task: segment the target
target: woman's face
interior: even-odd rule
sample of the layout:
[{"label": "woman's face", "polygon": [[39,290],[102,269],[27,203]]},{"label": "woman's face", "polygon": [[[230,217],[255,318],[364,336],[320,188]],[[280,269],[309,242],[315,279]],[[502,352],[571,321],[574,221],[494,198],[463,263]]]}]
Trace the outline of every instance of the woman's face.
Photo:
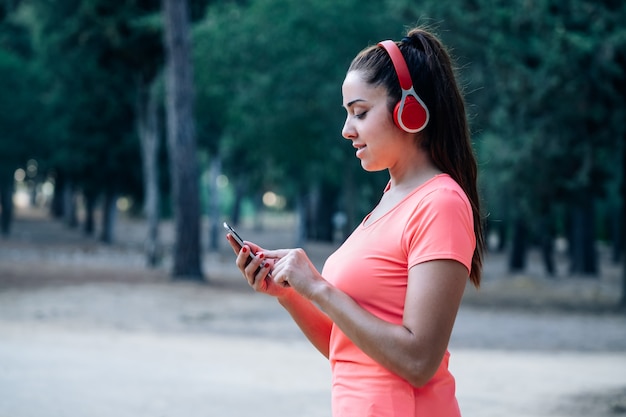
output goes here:
[{"label": "woman's face", "polygon": [[381,86],[373,86],[365,82],[360,75],[360,71],[349,71],[342,86],[343,106],[347,112],[347,117],[342,132],[343,137],[352,141],[353,146],[356,150],[356,157],[360,159],[362,167],[367,171],[376,171],[394,168],[407,152],[408,141],[412,142],[413,137],[407,134],[395,125],[388,107],[388,101],[387,90]]}]

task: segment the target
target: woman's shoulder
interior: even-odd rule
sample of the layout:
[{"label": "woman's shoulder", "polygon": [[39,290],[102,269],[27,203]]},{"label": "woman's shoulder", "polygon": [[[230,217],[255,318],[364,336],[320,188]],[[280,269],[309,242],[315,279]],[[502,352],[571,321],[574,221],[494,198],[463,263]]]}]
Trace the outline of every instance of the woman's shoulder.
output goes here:
[{"label": "woman's shoulder", "polygon": [[461,186],[448,174],[443,173],[435,176],[414,190],[411,196],[418,200],[423,199],[427,197],[451,195],[458,195],[467,201],[467,198]]},{"label": "woman's shoulder", "polygon": [[447,174],[440,174],[430,180],[417,189],[410,197],[411,202],[405,206],[408,210],[412,211],[414,215],[426,212],[438,213],[451,212],[449,211],[467,213],[471,215],[471,205],[469,199],[459,184]]}]

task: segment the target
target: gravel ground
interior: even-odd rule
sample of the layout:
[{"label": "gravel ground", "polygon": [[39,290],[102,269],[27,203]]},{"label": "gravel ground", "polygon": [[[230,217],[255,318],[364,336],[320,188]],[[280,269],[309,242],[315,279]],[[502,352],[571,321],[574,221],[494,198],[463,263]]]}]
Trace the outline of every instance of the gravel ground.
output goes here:
[{"label": "gravel ground", "polygon": [[[146,270],[140,250],[143,225],[122,219],[118,232],[119,245],[104,246],[34,212],[24,213],[15,226],[12,238],[0,240],[0,417],[53,416],[136,416],[277,415],[328,416],[329,374],[325,360],[313,350],[279,306],[268,297],[252,293],[240,278],[224,243],[218,252],[207,254],[203,262],[209,285],[169,279],[167,258],[159,269]],[[546,278],[535,265],[524,275],[505,274],[505,259],[491,254],[486,263],[484,287],[478,292],[469,287],[451,339],[452,369],[457,377],[459,401],[465,416],[626,416],[626,314],[611,308],[619,297],[619,268],[606,266],[600,279],[571,278],[561,271],[557,278]],[[261,232],[243,227],[244,235],[269,247],[290,240],[291,234],[283,229]],[[309,245],[305,246],[318,266],[333,245]],[[166,225],[162,232],[165,240],[171,235]]]}]

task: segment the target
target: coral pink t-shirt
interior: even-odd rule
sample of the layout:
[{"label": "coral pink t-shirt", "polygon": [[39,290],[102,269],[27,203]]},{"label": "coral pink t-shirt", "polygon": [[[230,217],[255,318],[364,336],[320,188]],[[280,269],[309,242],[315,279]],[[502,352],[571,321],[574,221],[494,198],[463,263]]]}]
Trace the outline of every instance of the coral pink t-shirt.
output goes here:
[{"label": "coral pink t-shirt", "polygon": [[[409,268],[417,264],[434,259],[453,259],[465,265],[469,273],[475,245],[472,210],[466,195],[457,183],[446,174],[441,174],[420,186],[380,218],[367,225],[363,222],[336,252],[329,257],[324,266],[322,274],[328,281],[349,295],[362,307],[383,320],[397,324],[402,323]],[[455,394],[455,380],[448,370],[448,351],[432,380],[417,389],[405,380],[384,368],[360,350],[337,326],[333,326],[330,342],[330,360],[332,371],[332,412],[334,417],[460,417]]]}]

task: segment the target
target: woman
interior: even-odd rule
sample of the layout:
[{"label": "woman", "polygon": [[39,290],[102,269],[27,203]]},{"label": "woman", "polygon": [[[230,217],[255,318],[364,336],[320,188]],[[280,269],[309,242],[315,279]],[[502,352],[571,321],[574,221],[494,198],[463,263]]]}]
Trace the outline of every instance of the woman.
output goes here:
[{"label": "woman", "polygon": [[[395,416],[459,416],[454,379],[448,370],[448,343],[468,277],[476,287],[480,283],[483,242],[476,181],[477,169],[471,146],[464,105],[448,54],[438,39],[427,31],[416,27],[400,42],[386,41],[362,50],[351,63],[342,87],[343,103],[348,115],[341,134],[351,142],[365,171],[389,170],[390,179],[380,201],[339,249],[328,258],[320,275],[302,249],[266,250],[248,242],[242,248],[227,234],[229,241],[238,255],[236,263],[251,286],[256,290],[276,297],[316,348],[329,359],[332,371],[332,408],[334,417]],[[249,260],[250,251],[258,256]]]}]

